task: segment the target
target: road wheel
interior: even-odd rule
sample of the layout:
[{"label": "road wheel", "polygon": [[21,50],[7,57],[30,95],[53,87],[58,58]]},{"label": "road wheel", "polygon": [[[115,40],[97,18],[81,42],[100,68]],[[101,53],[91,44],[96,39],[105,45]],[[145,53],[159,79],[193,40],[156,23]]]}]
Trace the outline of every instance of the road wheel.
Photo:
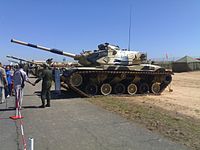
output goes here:
[{"label": "road wheel", "polygon": [[71,75],[70,78],[70,83],[72,86],[76,86],[77,87],[81,85],[83,81],[83,79],[81,75],[77,73],[75,73]]},{"label": "road wheel", "polygon": [[112,89],[111,85],[107,83],[103,84],[102,83],[101,89],[101,93],[104,95],[109,95],[111,93]]},{"label": "road wheel", "polygon": [[86,85],[86,86],[85,90],[87,94],[92,95],[96,95],[98,91],[98,86],[94,84],[90,84]]},{"label": "road wheel", "polygon": [[132,95],[136,94],[137,90],[137,86],[134,84],[133,83],[129,84],[129,86],[127,88],[127,92],[131,95]]},{"label": "road wheel", "polygon": [[160,83],[156,83],[158,82],[154,83],[153,83],[151,87],[151,89],[152,93],[157,94],[155,95],[160,94],[161,88],[160,87]]},{"label": "road wheel", "polygon": [[141,83],[139,87],[139,90],[140,94],[147,94],[149,91],[149,85],[146,83]]},{"label": "road wheel", "polygon": [[117,94],[124,94],[125,92],[125,85],[121,83],[119,83],[115,85],[114,88],[114,93]]}]

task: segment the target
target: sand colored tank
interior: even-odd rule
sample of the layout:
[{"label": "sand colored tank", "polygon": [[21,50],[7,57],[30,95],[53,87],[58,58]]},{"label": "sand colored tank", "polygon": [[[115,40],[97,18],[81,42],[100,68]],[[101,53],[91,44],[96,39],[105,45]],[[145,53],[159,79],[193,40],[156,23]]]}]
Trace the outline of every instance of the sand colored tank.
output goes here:
[{"label": "sand colored tank", "polygon": [[70,89],[71,89],[82,96],[87,97],[91,95],[95,95],[100,94],[104,95],[115,94],[128,94],[132,95],[139,94],[149,94],[147,93],[160,94],[168,85],[172,79],[172,72],[165,69],[159,66],[145,63],[147,58],[146,54],[140,52],[134,51],[129,51],[125,49],[120,49],[120,46],[112,45],[108,43],[100,44],[96,50],[90,50],[84,51],[80,54],[74,54],[62,51],[57,49],[53,49],[17,40],[12,39],[11,42],[35,48],[65,56],[70,57],[77,61],[79,63],[74,67],[66,67],[63,73],[62,77],[62,81],[66,83]]}]

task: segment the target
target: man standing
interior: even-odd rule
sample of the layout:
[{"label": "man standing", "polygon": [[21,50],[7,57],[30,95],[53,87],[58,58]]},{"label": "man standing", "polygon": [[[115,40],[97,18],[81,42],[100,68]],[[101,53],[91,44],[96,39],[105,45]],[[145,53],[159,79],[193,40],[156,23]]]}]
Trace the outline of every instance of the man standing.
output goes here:
[{"label": "man standing", "polygon": [[25,81],[32,85],[34,84],[30,82],[25,71],[23,69],[23,65],[21,64],[20,63],[17,69],[14,73],[13,77],[14,85],[15,94],[15,98],[16,102],[18,99],[19,103],[19,108],[21,109],[23,98],[23,89],[25,85]]},{"label": "man standing", "polygon": [[5,69],[3,68],[1,62],[0,63],[0,104],[5,102],[5,95],[4,88],[7,87],[8,83],[7,82]]},{"label": "man standing", "polygon": [[[39,106],[41,108],[50,107],[50,101],[51,97],[50,92],[51,87],[53,78],[52,71],[48,66],[49,65],[45,63],[44,65],[43,63],[43,68],[44,68],[41,75],[40,76],[35,82],[34,85],[41,81],[42,80],[41,98],[42,104],[43,105]],[[45,106],[45,99],[47,99],[47,103]]]},{"label": "man standing", "polygon": [[5,94],[6,92],[5,97],[9,98],[8,97],[12,95],[12,75],[10,66],[7,65],[5,71],[6,69],[6,73],[8,85],[6,89],[5,89],[6,91]]}]

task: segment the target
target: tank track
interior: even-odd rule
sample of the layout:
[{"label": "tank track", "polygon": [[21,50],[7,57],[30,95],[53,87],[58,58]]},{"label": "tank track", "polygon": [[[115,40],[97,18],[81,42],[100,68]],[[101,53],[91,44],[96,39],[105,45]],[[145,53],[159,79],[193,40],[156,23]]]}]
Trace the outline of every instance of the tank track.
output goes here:
[{"label": "tank track", "polygon": [[[69,89],[70,89],[82,97],[91,97],[93,96],[91,95],[86,93],[84,90],[85,89],[80,88],[80,86],[77,87],[71,84],[69,79],[73,74],[77,73],[84,77],[93,75],[94,74],[99,74],[110,75],[125,74],[126,76],[131,75],[137,76],[137,75],[141,76],[150,75],[153,77],[157,75],[162,76],[162,77],[167,76],[171,78],[171,75],[174,73],[170,71],[136,71],[132,71],[126,70],[128,71],[118,70],[77,70],[79,69],[66,73],[69,75],[64,75],[64,78],[67,80],[63,81],[68,85]],[[171,80],[171,79],[167,82],[162,82],[160,85],[160,92],[158,94],[162,93],[169,84],[170,84]],[[145,94],[140,94],[136,93],[138,94],[133,94],[136,95],[143,95]],[[148,92],[148,94],[153,94],[149,92]],[[98,96],[97,95],[93,95],[94,96]],[[124,95],[123,93],[122,95]]]}]

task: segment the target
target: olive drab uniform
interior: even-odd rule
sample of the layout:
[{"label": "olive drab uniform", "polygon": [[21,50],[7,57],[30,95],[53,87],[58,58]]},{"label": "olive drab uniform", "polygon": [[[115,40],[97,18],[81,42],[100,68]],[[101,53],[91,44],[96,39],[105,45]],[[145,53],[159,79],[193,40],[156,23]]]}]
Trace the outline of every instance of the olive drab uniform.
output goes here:
[{"label": "olive drab uniform", "polygon": [[41,80],[42,80],[42,84],[41,95],[41,99],[42,103],[41,107],[45,107],[45,99],[47,99],[47,102],[46,107],[50,107],[50,98],[51,100],[50,91],[51,87],[53,78],[52,70],[50,70],[47,66],[42,72],[40,76],[35,82],[36,83],[37,83]]}]

